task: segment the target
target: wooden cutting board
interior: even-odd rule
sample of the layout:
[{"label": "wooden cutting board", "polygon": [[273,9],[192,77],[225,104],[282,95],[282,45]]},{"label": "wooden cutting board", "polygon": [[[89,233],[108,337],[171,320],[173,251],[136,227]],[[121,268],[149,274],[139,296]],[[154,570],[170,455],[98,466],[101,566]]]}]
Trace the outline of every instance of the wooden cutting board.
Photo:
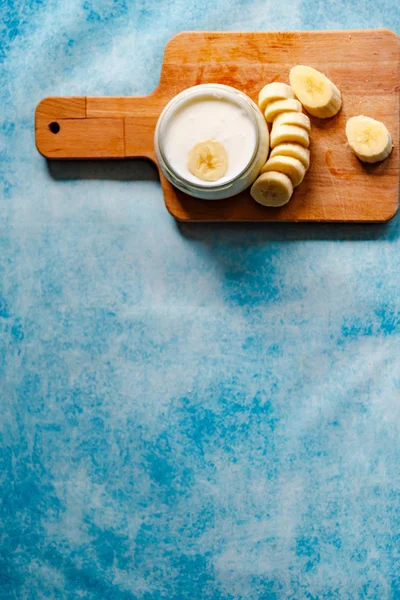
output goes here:
[{"label": "wooden cutting board", "polygon": [[[264,208],[253,201],[248,190],[231,199],[215,201],[204,201],[192,198],[178,191],[160,174],[166,207],[174,217],[182,221],[319,221],[382,222],[391,218],[397,212],[399,197],[399,101],[400,63],[399,38],[390,30],[365,30],[359,31],[245,33],[184,32],[174,37],[166,46],[159,85],[153,93],[144,97],[57,97],[44,99],[37,107],[35,121],[36,144],[39,151],[48,159],[87,159],[144,157],[156,162],[153,140],[154,131],[159,114],[170,99],[187,87],[208,82],[228,84],[245,92],[256,101],[261,87],[271,81],[288,82],[289,69],[296,64],[306,64],[326,73],[342,91],[343,108],[335,118],[323,120],[312,119],[311,166],[303,182],[296,190],[289,204],[279,209]],[[381,164],[363,165],[346,146],[345,124],[349,116],[364,114],[384,122],[392,134],[395,147],[389,158]]]}]

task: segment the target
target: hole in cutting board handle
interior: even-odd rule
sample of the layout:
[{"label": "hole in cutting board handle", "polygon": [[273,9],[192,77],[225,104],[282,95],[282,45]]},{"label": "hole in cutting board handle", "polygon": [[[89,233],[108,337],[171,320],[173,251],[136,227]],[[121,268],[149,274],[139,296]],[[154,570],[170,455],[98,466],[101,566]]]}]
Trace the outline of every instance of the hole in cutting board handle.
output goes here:
[{"label": "hole in cutting board handle", "polygon": [[59,123],[55,122],[51,122],[49,125],[49,127],[50,131],[54,134],[56,134],[60,131],[60,127]]}]

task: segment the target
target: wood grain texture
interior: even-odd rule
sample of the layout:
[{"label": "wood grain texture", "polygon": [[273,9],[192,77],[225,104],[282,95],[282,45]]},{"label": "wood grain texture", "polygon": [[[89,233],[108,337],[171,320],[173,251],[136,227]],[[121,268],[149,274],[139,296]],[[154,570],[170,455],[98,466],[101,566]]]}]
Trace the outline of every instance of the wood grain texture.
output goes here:
[{"label": "wood grain texture", "polygon": [[44,123],[48,124],[48,119],[75,118],[86,118],[86,101],[85,97],[49,97],[42,100],[38,105],[36,109],[36,123],[40,124]]},{"label": "wood grain texture", "polygon": [[57,134],[51,133],[47,120],[46,129],[36,129],[36,143],[40,152],[49,158],[57,159],[74,158],[79,159],[102,158],[125,158],[124,120],[119,118],[83,119],[79,118],[57,118],[56,122],[61,127]]},{"label": "wood grain texture", "polygon": [[[202,83],[216,82],[238,87],[256,101],[260,87],[271,81],[288,82],[289,69],[296,64],[307,64],[326,73],[342,91],[343,108],[335,118],[326,120],[312,119],[311,152],[311,166],[302,184],[297,188],[289,204],[277,210],[259,206],[251,198],[248,190],[231,199],[213,202],[194,199],[178,191],[161,175],[161,182],[167,208],[174,217],[183,221],[326,221],[381,222],[389,219],[397,212],[399,197],[399,99],[400,61],[399,38],[390,30],[366,30],[362,31],[247,33],[215,33],[187,32],[176,35],[166,46],[159,86],[150,96],[138,98],[48,98],[38,105],[36,113],[36,141],[39,152],[50,158],[100,158],[145,157],[155,161],[153,138],[155,126],[160,112],[170,99],[185,88]],[[384,122],[392,134],[395,147],[389,158],[381,164],[363,165],[346,146],[345,125],[347,118],[364,113]],[[49,120],[60,122],[60,132],[55,135],[49,129]]]}]

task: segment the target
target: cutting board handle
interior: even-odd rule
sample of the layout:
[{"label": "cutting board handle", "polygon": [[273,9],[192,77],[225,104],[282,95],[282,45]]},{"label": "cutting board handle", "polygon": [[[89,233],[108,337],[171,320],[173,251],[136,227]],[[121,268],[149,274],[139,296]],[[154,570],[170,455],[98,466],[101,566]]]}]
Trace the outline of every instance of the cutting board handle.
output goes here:
[{"label": "cutting board handle", "polygon": [[153,140],[156,123],[165,101],[157,94],[157,90],[150,95],[141,97],[47,97],[38,104],[35,114],[35,136],[37,149],[44,157],[52,159],[101,159],[142,157],[155,161],[154,144]]}]

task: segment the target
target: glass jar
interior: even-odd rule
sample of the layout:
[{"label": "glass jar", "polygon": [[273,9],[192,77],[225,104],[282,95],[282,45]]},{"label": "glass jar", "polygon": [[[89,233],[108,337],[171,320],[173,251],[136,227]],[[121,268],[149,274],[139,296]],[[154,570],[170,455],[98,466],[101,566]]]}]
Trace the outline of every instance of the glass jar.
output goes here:
[{"label": "glass jar", "polygon": [[[269,133],[264,117],[258,107],[247,95],[232,87],[220,84],[203,84],[186,89],[171,100],[161,113],[155,131],[155,150],[159,165],[167,179],[180,190],[192,196],[203,199],[212,200],[227,198],[239,193],[252,184],[259,174],[266,161],[269,149]],[[219,134],[211,136],[223,143],[225,139],[232,149],[236,163],[236,171],[214,182],[203,181],[189,172],[187,165],[187,156],[191,146],[208,138],[196,139],[196,135],[202,136],[200,132],[207,131],[207,121],[214,122]],[[183,117],[184,111],[193,106],[190,119]],[[242,127],[240,135],[236,135],[240,122]],[[213,114],[209,114],[207,119],[207,110],[214,110]],[[211,105],[199,104],[211,100]],[[209,124],[208,132],[214,127]],[[237,120],[235,116],[235,106],[237,110]]]}]

